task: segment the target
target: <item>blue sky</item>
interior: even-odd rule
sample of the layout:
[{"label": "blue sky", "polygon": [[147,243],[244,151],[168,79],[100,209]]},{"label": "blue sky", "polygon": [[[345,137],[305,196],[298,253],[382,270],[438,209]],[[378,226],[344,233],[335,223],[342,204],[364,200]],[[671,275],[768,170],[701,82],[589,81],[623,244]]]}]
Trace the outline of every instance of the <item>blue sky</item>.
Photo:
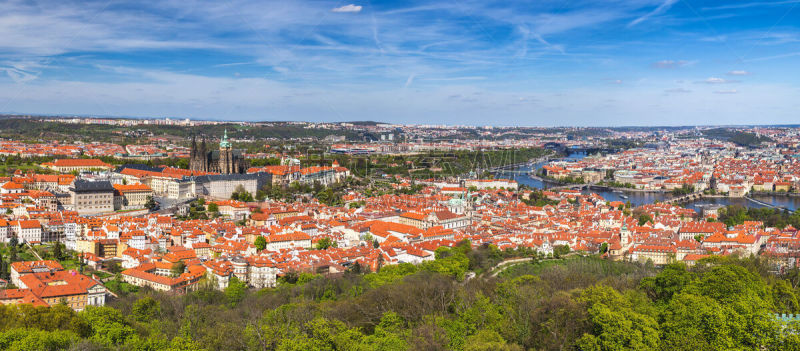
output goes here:
[{"label": "blue sky", "polygon": [[332,121],[369,120],[404,123],[495,125],[651,125],[799,123],[800,98],[800,0],[728,1],[669,0],[539,1],[444,0],[440,1],[240,1],[236,0],[92,1],[6,1],[0,2],[0,112],[191,118],[230,120],[287,120]]}]

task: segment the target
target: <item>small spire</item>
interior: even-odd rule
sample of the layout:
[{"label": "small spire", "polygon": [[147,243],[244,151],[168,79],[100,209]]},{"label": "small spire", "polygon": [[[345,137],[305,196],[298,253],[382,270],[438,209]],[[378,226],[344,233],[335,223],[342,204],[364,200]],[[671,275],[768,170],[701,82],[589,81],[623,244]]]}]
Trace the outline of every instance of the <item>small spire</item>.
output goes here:
[{"label": "small spire", "polygon": [[231,146],[227,136],[227,129],[225,129],[223,137],[220,142],[220,147],[223,148],[228,148]]}]

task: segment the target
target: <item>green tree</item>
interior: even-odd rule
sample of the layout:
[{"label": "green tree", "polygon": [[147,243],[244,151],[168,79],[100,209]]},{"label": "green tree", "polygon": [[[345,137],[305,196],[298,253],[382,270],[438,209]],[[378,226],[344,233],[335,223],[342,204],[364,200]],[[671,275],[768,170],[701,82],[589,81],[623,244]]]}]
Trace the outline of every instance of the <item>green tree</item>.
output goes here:
[{"label": "green tree", "polygon": [[132,315],[134,319],[140,322],[149,322],[157,318],[161,313],[161,306],[160,302],[156,300],[151,297],[147,296],[139,299],[133,304],[132,311]]},{"label": "green tree", "polygon": [[72,345],[80,339],[75,333],[67,331],[47,331],[39,330],[18,328],[0,332],[0,349],[11,351],[38,351],[61,350],[67,350]]},{"label": "green tree", "polygon": [[9,262],[13,262],[12,263],[17,261],[18,247],[19,243],[18,239],[16,235],[12,235],[10,239],[8,244],[9,250]]},{"label": "green tree", "polygon": [[553,256],[556,258],[560,258],[566,255],[570,252],[570,247],[567,245],[558,245],[553,248]]},{"label": "green tree", "polygon": [[176,337],[172,339],[169,345],[165,350],[168,351],[200,351],[207,350],[196,342],[192,341],[190,338],[180,337]]},{"label": "green tree", "polygon": [[246,190],[242,185],[238,185],[235,189],[231,196],[231,199],[246,202],[251,202],[253,201],[253,197],[251,193],[247,191]]},{"label": "green tree", "polygon": [[645,225],[646,223],[654,221],[653,220],[653,219],[650,215],[645,213],[646,214],[641,214],[638,218],[638,225],[641,226]]},{"label": "green tree", "polygon": [[695,275],[687,270],[685,265],[681,262],[666,265],[660,273],[654,277],[646,277],[641,280],[640,284],[640,288],[646,292],[651,299],[662,302],[668,302],[673,296],[681,291],[694,280]]},{"label": "green tree", "polygon": [[144,204],[144,208],[148,209],[148,210],[152,211],[158,208],[158,204],[152,196],[148,196],[146,203]]},{"label": "green tree", "polygon": [[243,300],[246,294],[247,288],[246,283],[239,280],[236,276],[232,276],[229,281],[228,285],[225,289],[224,293],[229,306],[233,307]]},{"label": "green tree", "polygon": [[135,330],[128,324],[120,311],[110,307],[87,306],[81,314],[91,328],[91,340],[103,344],[111,346],[116,345],[121,345],[135,336]]},{"label": "green tree", "polygon": [[184,272],[186,268],[186,264],[181,260],[180,260],[172,264],[171,270],[171,274],[176,277],[179,276],[184,273]]},{"label": "green tree", "polygon": [[796,313],[800,309],[800,305],[795,291],[787,280],[782,280],[782,279],[774,282],[771,287],[772,297],[775,309],[778,313]]},{"label": "green tree", "polygon": [[746,333],[742,324],[738,323],[734,315],[728,315],[731,311],[711,298],[689,294],[679,294],[672,299],[664,310],[662,318],[662,349],[673,350],[727,350],[736,349],[741,346],[738,342],[736,333]]},{"label": "green tree", "polygon": [[219,208],[218,204],[214,203],[210,203],[207,208],[208,208],[208,212],[213,212],[211,213],[219,212]]},{"label": "green tree", "polygon": [[111,261],[107,262],[107,270],[111,273],[116,274],[122,272],[122,267],[119,261],[113,260],[115,261]]},{"label": "green tree", "polygon": [[317,243],[317,247],[315,247],[319,250],[325,250],[332,247],[337,247],[337,243],[327,237],[322,237]]},{"label": "green tree", "polygon": [[56,260],[60,260],[63,258],[62,245],[60,242],[55,242],[53,248],[53,256]]},{"label": "green tree", "polygon": [[464,348],[465,351],[518,351],[516,350],[523,351],[522,347],[508,344],[498,332],[491,330],[482,330],[471,336],[467,337]]},{"label": "green tree", "polygon": [[589,315],[594,329],[591,334],[584,334],[576,343],[581,350],[652,350],[659,348],[659,326],[656,320],[651,316],[635,311],[628,300],[612,288],[598,285],[584,291],[580,297],[589,305]]},{"label": "green tree", "polygon": [[260,235],[255,239],[254,244],[258,251],[261,251],[265,249],[267,245],[266,239],[262,236]]}]

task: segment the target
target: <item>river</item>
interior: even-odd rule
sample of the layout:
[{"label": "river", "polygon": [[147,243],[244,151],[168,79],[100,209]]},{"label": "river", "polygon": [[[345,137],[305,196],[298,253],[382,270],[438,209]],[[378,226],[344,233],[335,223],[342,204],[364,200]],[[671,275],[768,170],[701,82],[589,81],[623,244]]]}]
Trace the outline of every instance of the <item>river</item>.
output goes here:
[{"label": "river", "polygon": [[[608,201],[620,201],[624,202],[629,201],[636,206],[652,203],[656,201],[663,201],[673,196],[669,193],[643,192],[625,192],[591,189],[593,190],[583,190],[583,194],[595,193],[601,196]],[[496,177],[516,180],[519,184],[529,186],[533,188],[542,189],[559,185],[552,183],[531,178],[527,173],[533,169],[538,169],[548,163],[546,161],[529,166],[525,166],[518,169],[520,171],[524,171],[525,173],[509,172],[500,172],[496,174]],[[684,205],[685,207],[694,209],[699,212],[704,205],[739,205],[757,208],[764,207],[763,205],[745,198],[703,198]],[[800,207],[800,197],[793,197],[778,195],[753,195],[752,198],[776,206],[789,209],[793,211]],[[579,160],[587,156],[582,153],[570,154],[567,159]]]}]

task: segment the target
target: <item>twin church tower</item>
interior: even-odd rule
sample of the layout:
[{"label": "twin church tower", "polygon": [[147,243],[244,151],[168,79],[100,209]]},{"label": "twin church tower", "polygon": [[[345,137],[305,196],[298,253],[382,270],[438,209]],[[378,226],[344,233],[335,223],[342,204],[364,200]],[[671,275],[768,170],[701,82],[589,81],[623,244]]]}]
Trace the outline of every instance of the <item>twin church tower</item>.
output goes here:
[{"label": "twin church tower", "polygon": [[246,170],[246,163],[241,151],[233,149],[231,144],[228,140],[227,133],[226,129],[219,145],[219,150],[208,150],[207,147],[205,137],[203,137],[199,148],[195,137],[193,135],[190,157],[190,170],[202,172],[214,172],[224,174],[233,174],[244,173]]}]

